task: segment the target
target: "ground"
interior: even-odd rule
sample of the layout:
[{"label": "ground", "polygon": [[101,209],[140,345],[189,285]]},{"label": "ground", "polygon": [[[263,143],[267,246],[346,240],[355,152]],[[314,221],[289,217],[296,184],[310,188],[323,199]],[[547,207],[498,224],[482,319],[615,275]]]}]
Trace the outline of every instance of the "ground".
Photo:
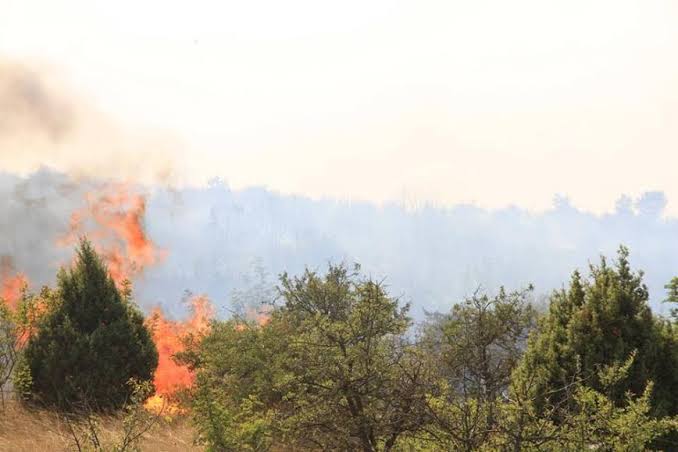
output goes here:
[{"label": "ground", "polygon": [[[65,451],[78,450],[69,431],[68,423],[62,420],[53,412],[38,410],[29,410],[14,401],[6,401],[4,408],[0,407],[0,452],[32,452],[45,450],[58,451]],[[176,418],[171,420],[164,420],[152,428],[144,437],[140,444],[142,451],[165,452],[186,452],[203,450],[202,448],[193,444],[194,434],[189,418]],[[119,418],[104,418],[99,429],[102,444],[113,444],[122,432],[122,424]]]}]

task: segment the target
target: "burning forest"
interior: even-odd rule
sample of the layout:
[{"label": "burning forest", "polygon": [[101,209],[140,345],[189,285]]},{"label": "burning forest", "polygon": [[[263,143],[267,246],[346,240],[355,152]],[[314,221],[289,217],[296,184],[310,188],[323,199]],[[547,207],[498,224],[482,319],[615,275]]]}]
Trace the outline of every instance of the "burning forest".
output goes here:
[{"label": "burning forest", "polygon": [[[146,203],[145,196],[126,184],[108,183],[86,193],[81,207],[71,213],[68,230],[55,239],[54,246],[73,248],[83,237],[88,239],[102,258],[112,279],[120,290],[126,290],[137,281],[148,267],[161,263],[169,251],[160,248],[147,236],[144,226]],[[177,390],[190,388],[195,377],[187,367],[178,364],[172,357],[183,350],[183,340],[192,335],[206,334],[215,313],[209,299],[205,295],[193,297],[188,301],[190,316],[183,320],[168,320],[160,304],[151,310],[145,320],[158,353],[158,364],[153,380],[156,395],[146,402],[147,407],[154,409],[163,405],[161,398],[169,398]],[[28,277],[15,266],[12,256],[3,256],[0,260],[0,300],[12,311],[16,310],[23,293],[31,289]],[[69,265],[66,261],[60,265]]]}]

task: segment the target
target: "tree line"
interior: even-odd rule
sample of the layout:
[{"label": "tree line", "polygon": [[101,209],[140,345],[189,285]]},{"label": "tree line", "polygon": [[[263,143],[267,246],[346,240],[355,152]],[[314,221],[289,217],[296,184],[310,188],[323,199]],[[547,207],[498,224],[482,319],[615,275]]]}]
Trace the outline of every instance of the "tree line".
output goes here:
[{"label": "tree line", "polygon": [[[584,275],[575,270],[568,284],[550,294],[546,311],[534,309],[532,287],[489,294],[479,290],[444,313],[430,313],[426,321],[415,324],[409,316],[409,305],[390,295],[384,283],[362,274],[359,266],[332,265],[324,272],[307,270],[298,276],[282,274],[275,294],[269,294],[263,306],[267,318],[255,321],[239,315],[214,320],[207,334],[185,337],[185,350],[174,358],[195,372],[196,382],[183,399],[195,423],[198,441],[211,451],[249,450],[426,451],[449,450],[478,451],[577,451],[591,449],[607,451],[678,450],[678,312],[666,318],[652,313],[642,272],[631,270],[628,250],[622,246],[612,264],[603,258]],[[159,357],[128,285],[118,289],[89,241],[82,241],[74,266],[59,272],[56,289],[45,288],[37,296],[25,293],[17,311],[0,310],[0,383],[11,382],[26,405],[47,407],[63,413],[104,412],[126,409],[153,393],[150,384]],[[669,302],[678,302],[678,277],[667,285]]]},{"label": "tree line", "polygon": [[[215,322],[207,337],[192,340],[178,359],[197,372],[192,407],[199,434],[210,450],[300,450],[429,451],[439,450],[486,451],[677,450],[678,358],[676,320],[653,315],[648,304],[648,291],[639,272],[631,270],[628,250],[622,246],[613,265],[603,258],[598,265],[591,265],[586,277],[575,270],[568,285],[552,293],[546,313],[539,314],[531,304],[532,287],[490,295],[479,291],[453,307],[449,313],[430,315],[425,323],[414,326],[408,315],[408,305],[389,295],[385,285],[361,274],[359,267],[331,266],[324,275],[310,270],[299,276],[281,275],[277,299],[269,303],[269,319],[263,326],[239,318]],[[670,301],[678,301],[678,279],[669,284]]]}]

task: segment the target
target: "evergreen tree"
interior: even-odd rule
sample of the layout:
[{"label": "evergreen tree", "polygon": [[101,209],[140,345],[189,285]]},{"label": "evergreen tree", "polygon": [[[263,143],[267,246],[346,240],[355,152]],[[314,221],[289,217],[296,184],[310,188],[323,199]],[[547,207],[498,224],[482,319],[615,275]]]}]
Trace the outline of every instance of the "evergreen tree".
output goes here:
[{"label": "evergreen tree", "polygon": [[[560,290],[552,295],[549,311],[530,340],[525,354],[513,378],[514,391],[525,388],[528,381],[538,412],[545,413],[549,407],[569,408],[565,402],[571,396],[566,389],[578,381],[596,391],[605,393],[614,404],[623,405],[628,399],[628,392],[641,397],[649,382],[654,382],[653,408],[655,414],[674,414],[678,405],[675,355],[671,334],[667,332],[665,322],[652,316],[648,303],[648,289],[642,281],[642,272],[632,273],[628,258],[628,250],[623,246],[619,248],[617,264],[611,267],[603,257],[599,266],[591,266],[591,280],[583,279],[577,271],[573,274],[569,288]],[[635,358],[626,376],[612,385],[603,385],[599,372],[602,367],[622,364],[633,354]]]},{"label": "evergreen tree", "polygon": [[121,407],[131,394],[130,379],[142,382],[151,380],[158,361],[158,354],[149,332],[144,325],[143,316],[130,299],[129,285],[121,294],[108,272],[106,266],[88,241],[81,240],[75,265],[69,269],[61,269],[58,275],[57,300],[40,323],[38,333],[29,340],[25,350],[22,377],[17,383],[22,392],[29,394],[33,401],[65,410],[107,410]]}]

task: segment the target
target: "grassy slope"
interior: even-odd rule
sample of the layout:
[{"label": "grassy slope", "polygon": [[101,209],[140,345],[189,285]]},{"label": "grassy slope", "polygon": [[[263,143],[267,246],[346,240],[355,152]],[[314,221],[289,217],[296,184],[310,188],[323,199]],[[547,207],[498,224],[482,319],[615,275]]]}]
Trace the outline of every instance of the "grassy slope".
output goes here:
[{"label": "grassy slope", "polygon": [[[6,403],[4,410],[0,409],[0,451],[23,452],[30,452],[46,450],[57,451],[64,451],[77,450],[69,433],[68,425],[51,412],[27,410],[18,404],[10,401]],[[200,451],[200,447],[193,445],[194,432],[188,419],[175,419],[170,422],[161,422],[145,435],[141,444],[142,450],[147,451],[159,452]],[[120,435],[121,431],[121,420],[114,418],[106,418],[101,425],[101,441],[105,444],[113,444]]]}]

